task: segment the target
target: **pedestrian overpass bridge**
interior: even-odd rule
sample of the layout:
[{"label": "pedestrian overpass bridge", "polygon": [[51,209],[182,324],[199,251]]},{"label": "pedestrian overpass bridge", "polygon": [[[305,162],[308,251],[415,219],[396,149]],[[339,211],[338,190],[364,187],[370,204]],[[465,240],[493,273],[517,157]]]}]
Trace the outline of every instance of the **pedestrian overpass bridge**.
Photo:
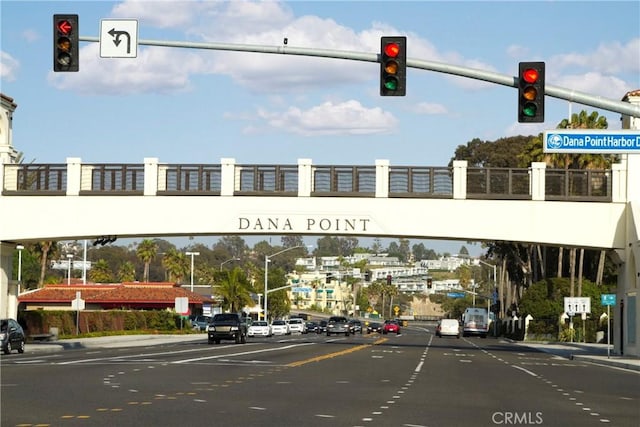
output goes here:
[{"label": "pedestrian overpass bridge", "polygon": [[286,235],[395,237],[473,241],[514,241],[573,247],[610,249],[619,261],[618,300],[625,300],[629,319],[627,349],[638,352],[640,336],[635,313],[640,307],[636,294],[640,280],[640,155],[627,155],[609,170],[571,170],[546,168],[545,163],[532,163],[529,168],[470,168],[465,161],[455,161],[451,167],[396,166],[385,160],[377,160],[374,165],[314,165],[311,159],[300,159],[293,165],[244,165],[225,157],[218,164],[163,164],[156,158],[145,158],[143,164],[85,164],[78,158],[69,158],[62,164],[0,164],[0,277],[3,299],[2,317],[9,311],[6,295],[15,295],[16,282],[11,276],[13,254],[17,245],[36,241],[90,239],[111,235],[120,238],[233,235]]}]

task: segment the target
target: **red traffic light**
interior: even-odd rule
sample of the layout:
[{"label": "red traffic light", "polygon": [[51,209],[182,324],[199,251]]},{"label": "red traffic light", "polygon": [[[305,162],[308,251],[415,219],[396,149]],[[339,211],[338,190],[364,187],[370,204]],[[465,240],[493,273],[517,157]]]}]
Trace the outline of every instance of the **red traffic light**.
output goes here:
[{"label": "red traffic light", "polygon": [[68,21],[70,20],[62,19],[64,20],[59,20],[56,25],[57,29],[60,34],[66,35],[70,34],[73,30],[73,25]]},{"label": "red traffic light", "polygon": [[537,81],[539,77],[539,73],[537,69],[530,68],[526,69],[525,69],[521,77],[523,78],[525,82],[532,84],[536,82]]},{"label": "red traffic light", "polygon": [[53,72],[75,72],[79,71],[79,20],[77,14],[53,14]]},{"label": "red traffic light", "polygon": [[394,58],[397,57],[400,52],[400,47],[397,43],[393,42],[391,43],[387,43],[384,48],[384,53],[386,56]]},{"label": "red traffic light", "polygon": [[402,36],[396,36],[390,37],[386,36],[381,38],[380,45],[380,96],[404,96],[406,92],[406,37]]},{"label": "red traffic light", "polygon": [[519,62],[518,89],[518,123],[540,123],[544,122],[545,73],[545,62]]}]

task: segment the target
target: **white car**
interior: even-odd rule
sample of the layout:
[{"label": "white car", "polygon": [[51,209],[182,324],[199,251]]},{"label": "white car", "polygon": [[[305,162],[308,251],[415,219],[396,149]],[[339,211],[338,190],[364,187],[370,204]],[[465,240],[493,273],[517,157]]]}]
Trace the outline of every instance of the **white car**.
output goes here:
[{"label": "white car", "polygon": [[289,326],[287,322],[283,320],[274,320],[271,325],[272,334],[275,335],[289,335],[290,333]]},{"label": "white car", "polygon": [[459,323],[457,319],[441,319],[438,323],[436,327],[436,333],[435,331],[437,337],[450,336],[455,336],[456,338],[460,338],[460,327]]},{"label": "white car", "polygon": [[303,319],[297,318],[290,318],[288,324],[289,322],[289,329],[291,333],[301,333],[301,335],[304,331],[304,323]]},{"label": "white car", "polygon": [[270,337],[274,334],[272,334],[271,326],[265,321],[254,321],[251,326],[249,326],[247,335],[250,337],[259,336],[266,337]]}]

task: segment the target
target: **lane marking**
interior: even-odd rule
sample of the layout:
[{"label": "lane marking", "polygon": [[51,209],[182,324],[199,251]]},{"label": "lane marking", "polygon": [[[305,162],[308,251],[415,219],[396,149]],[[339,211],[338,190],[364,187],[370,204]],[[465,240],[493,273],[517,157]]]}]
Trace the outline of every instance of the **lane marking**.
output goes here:
[{"label": "lane marking", "polygon": [[316,362],[348,354],[365,349],[370,347],[387,341],[387,338],[382,338],[371,344],[364,344],[336,352],[318,356],[307,359],[302,360],[293,362],[286,365],[288,367],[296,367],[304,365],[309,363]]}]

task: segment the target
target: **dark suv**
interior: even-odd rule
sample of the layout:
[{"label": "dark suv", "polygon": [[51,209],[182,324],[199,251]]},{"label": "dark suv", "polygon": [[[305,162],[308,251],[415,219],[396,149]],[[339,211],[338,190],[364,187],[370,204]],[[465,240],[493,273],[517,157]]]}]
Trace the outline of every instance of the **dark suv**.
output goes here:
[{"label": "dark suv", "polygon": [[207,327],[208,339],[209,344],[214,343],[219,344],[221,340],[233,340],[238,344],[245,344],[248,331],[248,327],[246,321],[241,315],[234,313],[221,313],[215,315]]},{"label": "dark suv", "polygon": [[14,348],[20,353],[24,353],[25,347],[25,342],[26,338],[23,329],[15,319],[0,319],[0,337],[1,347],[4,354],[9,354]]},{"label": "dark suv", "polygon": [[326,327],[326,335],[330,336],[333,334],[343,334],[346,336],[350,336],[350,328],[347,317],[341,316],[333,316],[330,317]]}]

